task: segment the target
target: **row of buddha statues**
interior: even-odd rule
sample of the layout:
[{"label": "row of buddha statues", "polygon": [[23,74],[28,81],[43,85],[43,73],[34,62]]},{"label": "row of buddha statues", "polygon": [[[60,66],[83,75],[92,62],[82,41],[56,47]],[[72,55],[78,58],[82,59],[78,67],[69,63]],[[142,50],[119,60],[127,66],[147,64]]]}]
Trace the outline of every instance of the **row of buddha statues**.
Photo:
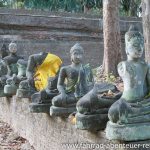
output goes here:
[{"label": "row of buddha statues", "polygon": [[[6,96],[7,97],[15,95],[20,98],[31,98],[31,103],[29,106],[31,113],[48,113],[52,116],[57,117],[67,116],[70,114],[75,114],[75,124],[76,128],[85,130],[96,131],[102,130],[106,128],[106,137],[110,140],[133,141],[150,139],[150,134],[148,131],[150,128],[150,74],[150,67],[144,60],[143,54],[144,44],[144,39],[142,35],[135,26],[131,26],[125,35],[125,48],[127,56],[127,60],[119,63],[117,69],[118,69],[118,73],[123,80],[124,88],[123,92],[120,92],[115,85],[106,82],[94,83],[94,77],[90,65],[83,62],[84,50],[82,46],[78,43],[73,46],[70,50],[71,61],[71,65],[64,66],[62,60],[57,56],[51,53],[43,52],[29,56],[28,61],[25,61],[23,57],[17,55],[17,45],[13,42],[9,44],[9,54],[1,58],[0,63],[0,97]],[[112,96],[102,94],[111,90],[115,94]]]}]

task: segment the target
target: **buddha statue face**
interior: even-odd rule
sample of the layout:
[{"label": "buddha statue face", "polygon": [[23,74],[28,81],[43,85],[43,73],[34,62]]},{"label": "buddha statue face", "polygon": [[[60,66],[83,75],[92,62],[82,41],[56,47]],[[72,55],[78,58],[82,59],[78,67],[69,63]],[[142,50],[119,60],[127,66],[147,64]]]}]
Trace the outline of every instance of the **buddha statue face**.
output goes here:
[{"label": "buddha statue face", "polygon": [[126,51],[127,56],[134,59],[142,57],[143,52],[144,48],[144,39],[141,33],[140,32],[139,33],[137,29],[133,28],[132,27],[130,32],[130,30],[126,33],[125,37]]},{"label": "buddha statue face", "polygon": [[130,43],[127,47],[126,49],[127,55],[131,57],[132,58],[138,58],[142,57],[144,47],[143,49],[143,47],[140,43],[138,44],[134,43]]},{"label": "buddha statue face", "polygon": [[9,49],[10,53],[16,53],[17,51],[17,45],[14,43],[10,43],[9,45]]},{"label": "buddha statue face", "polygon": [[71,49],[70,51],[71,55],[71,61],[76,64],[80,64],[81,63],[83,59],[83,55],[84,51],[83,49],[79,44],[75,44]]}]

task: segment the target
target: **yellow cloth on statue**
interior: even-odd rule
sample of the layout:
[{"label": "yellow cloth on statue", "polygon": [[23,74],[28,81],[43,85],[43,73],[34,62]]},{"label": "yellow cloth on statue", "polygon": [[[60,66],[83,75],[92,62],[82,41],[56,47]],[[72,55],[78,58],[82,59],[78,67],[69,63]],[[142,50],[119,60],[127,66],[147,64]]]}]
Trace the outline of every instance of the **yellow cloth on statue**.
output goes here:
[{"label": "yellow cloth on statue", "polygon": [[60,68],[60,67],[62,63],[61,59],[57,56],[53,54],[48,53],[45,59],[41,65],[37,67],[37,69],[34,76],[35,84],[36,89],[39,91],[40,91],[46,88],[46,87],[48,83],[48,81],[47,83],[49,77],[55,77]]}]

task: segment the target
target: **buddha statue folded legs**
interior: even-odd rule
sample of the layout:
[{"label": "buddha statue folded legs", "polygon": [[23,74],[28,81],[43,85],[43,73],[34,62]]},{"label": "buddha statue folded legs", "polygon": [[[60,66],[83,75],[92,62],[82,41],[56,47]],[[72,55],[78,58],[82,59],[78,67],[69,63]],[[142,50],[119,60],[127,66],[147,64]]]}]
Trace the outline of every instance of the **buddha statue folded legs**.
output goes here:
[{"label": "buddha statue folded legs", "polygon": [[58,95],[57,84],[58,77],[56,74],[56,77],[49,77],[48,82],[48,86],[44,89],[38,92],[34,93],[31,97],[32,102],[29,106],[30,110],[30,112],[43,113],[49,113],[49,109],[51,105],[51,102],[52,98]]},{"label": "buddha statue folded legs", "polygon": [[150,88],[150,70],[149,66],[142,58],[144,43],[143,37],[141,33],[133,26],[131,26],[129,30],[125,35],[126,51],[127,57],[127,61],[120,62],[118,65],[118,72],[122,79],[124,84],[124,89],[122,97],[111,106],[108,113],[109,121],[106,128],[106,137],[111,140],[132,141],[145,140],[150,139],[150,133],[148,132],[150,128],[150,100],[149,96]]},{"label": "buddha statue folded legs", "polygon": [[93,77],[92,72],[89,65],[83,65],[82,63],[83,51],[84,53],[82,46],[81,48],[80,44],[75,44],[71,49],[70,51],[72,64],[67,66],[62,67],[59,74],[57,86],[59,93],[59,95],[53,98],[52,101],[52,105],[50,108],[50,115],[53,116],[66,116],[76,111],[76,104],[79,98],[86,94],[90,89],[90,88],[93,84]]},{"label": "buddha statue folded legs", "polygon": [[[120,98],[121,94],[113,84],[108,83],[104,82],[105,83],[97,83],[95,84],[93,89],[80,99],[79,100],[77,103],[76,107],[77,107],[76,122],[76,127],[79,129],[89,130],[94,131],[102,129],[104,129],[108,120],[108,110],[111,105],[118,99]],[[111,94],[107,95],[103,94],[110,92],[111,90]]]},{"label": "buddha statue folded legs", "polygon": [[[9,55],[3,58],[3,60],[1,62],[1,71],[3,75],[0,77],[1,83],[2,84],[3,84],[4,95],[5,95],[6,97],[7,93],[4,87],[6,85],[6,81],[10,79],[8,78],[11,78],[14,74],[17,75],[18,73],[17,65],[17,61],[23,57],[18,56],[17,53],[17,47],[16,43],[11,42],[9,45]],[[13,90],[13,91],[17,89],[14,86],[12,90]]]}]

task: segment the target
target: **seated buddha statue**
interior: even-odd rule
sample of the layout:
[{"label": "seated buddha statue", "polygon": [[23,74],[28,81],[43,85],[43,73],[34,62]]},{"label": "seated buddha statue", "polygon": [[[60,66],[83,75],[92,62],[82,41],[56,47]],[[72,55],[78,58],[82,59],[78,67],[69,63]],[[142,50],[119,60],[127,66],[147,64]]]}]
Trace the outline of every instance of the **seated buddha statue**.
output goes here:
[{"label": "seated buddha statue", "polygon": [[111,140],[131,141],[144,140],[150,139],[150,133],[148,132],[150,128],[150,93],[149,95],[150,89],[150,69],[149,65],[145,62],[142,56],[143,52],[144,44],[144,39],[142,35],[135,26],[131,26],[128,31],[125,35],[125,44],[126,48],[127,60],[123,61],[118,64],[118,72],[123,81],[124,86],[124,90],[122,95],[121,98],[112,105],[109,110],[108,115],[110,121],[107,123],[106,132],[106,137]]},{"label": "seated buddha statue", "polygon": [[27,61],[23,60],[24,59],[19,59],[17,62],[18,74],[16,75],[17,74],[13,74],[13,76],[7,79],[6,82],[7,85],[4,86],[4,92],[6,96],[10,96],[15,95],[20,82],[26,79],[26,75]]},{"label": "seated buddha statue", "polygon": [[[16,43],[11,42],[9,45],[9,52],[10,54],[8,56],[4,57],[2,61],[1,60],[1,64],[3,64],[1,67],[3,66],[4,68],[3,72],[2,70],[3,73],[7,70],[7,73],[6,73],[0,77],[0,80],[2,81],[0,81],[3,86],[4,87],[6,83],[6,80],[12,76],[13,74],[17,74],[18,72],[17,66],[17,62],[21,57],[17,55],[17,47]],[[5,69],[6,67],[7,69]]]},{"label": "seated buddha statue", "polygon": [[22,57],[17,55],[17,44],[12,42],[9,44],[9,53],[11,53],[7,56],[3,58],[3,59],[7,66],[8,72],[7,71],[7,76],[11,77],[13,74],[18,74],[17,61],[22,58],[24,57]]},{"label": "seated buddha statue", "polygon": [[32,94],[36,93],[37,92],[41,91],[47,87],[48,82],[48,78],[51,77],[55,77],[62,63],[61,59],[57,56],[53,54],[45,52],[41,52],[41,53],[31,55],[29,58],[27,66],[26,74],[27,80],[21,81],[19,85],[19,89],[17,91],[17,97],[28,98],[30,98]]},{"label": "seated buddha statue", "polygon": [[4,57],[8,56],[7,49],[6,50],[6,46],[7,45],[3,44],[1,49],[0,50],[0,57],[1,55],[0,62],[0,97],[1,97],[5,96],[4,91],[4,86],[6,82],[7,68],[7,66],[3,59]]},{"label": "seated buddha statue", "polygon": [[59,90],[59,95],[55,96],[52,100],[52,105],[50,108],[50,115],[53,116],[66,116],[76,111],[76,104],[79,98],[80,98],[86,94],[90,89],[93,85],[93,77],[91,69],[89,65],[85,65],[82,63],[83,59],[84,49],[77,43],[72,47],[70,51],[71,57],[71,61],[72,61],[71,65],[65,66],[60,69],[57,86],[58,92]]}]

